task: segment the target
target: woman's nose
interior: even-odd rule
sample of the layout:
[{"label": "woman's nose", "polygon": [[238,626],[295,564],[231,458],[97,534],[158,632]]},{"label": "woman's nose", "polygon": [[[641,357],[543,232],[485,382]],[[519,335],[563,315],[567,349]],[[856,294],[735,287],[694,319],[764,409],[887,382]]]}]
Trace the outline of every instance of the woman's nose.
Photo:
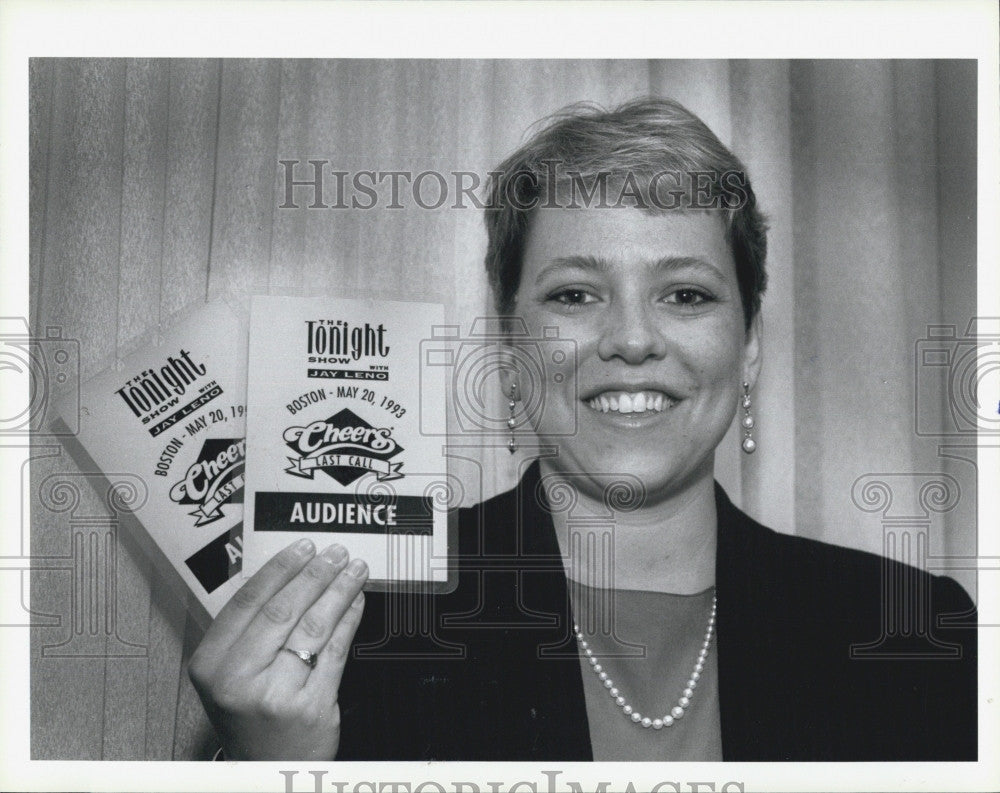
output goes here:
[{"label": "woman's nose", "polygon": [[636,304],[620,306],[618,311],[608,312],[607,319],[598,347],[598,354],[604,361],[617,357],[630,364],[639,364],[649,359],[660,359],[666,355],[667,341],[656,320],[655,311],[652,307]]}]

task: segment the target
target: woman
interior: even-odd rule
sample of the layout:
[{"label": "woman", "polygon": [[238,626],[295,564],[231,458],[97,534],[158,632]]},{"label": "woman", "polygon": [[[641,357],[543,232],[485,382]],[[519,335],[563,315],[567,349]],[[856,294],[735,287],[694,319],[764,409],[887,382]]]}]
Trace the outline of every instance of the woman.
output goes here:
[{"label": "woman", "polygon": [[[460,515],[459,587],[450,596],[361,595],[367,568],[338,549],[291,546],[257,573],[220,614],[192,659],[190,672],[229,757],[271,759],[807,760],[970,759],[976,758],[976,642],[973,628],[941,627],[937,615],[971,615],[972,605],[958,585],[862,553],[772,532],[737,510],[713,480],[714,452],[738,411],[745,431],[744,452],[754,451],[752,395],[761,365],[760,298],[764,288],[765,229],[743,166],[699,120],[674,102],[642,99],[610,112],[576,108],[554,120],[500,166],[491,186],[486,264],[499,313],[511,318],[508,363],[501,381],[514,427],[531,421],[542,451],[514,489]],[[927,594],[934,618],[927,623],[954,657],[852,657],[852,648],[880,639],[883,582],[897,576]],[[517,323],[535,340],[552,327],[576,345],[571,368],[536,378],[518,344]],[[395,629],[402,617],[420,623],[413,631]]]}]

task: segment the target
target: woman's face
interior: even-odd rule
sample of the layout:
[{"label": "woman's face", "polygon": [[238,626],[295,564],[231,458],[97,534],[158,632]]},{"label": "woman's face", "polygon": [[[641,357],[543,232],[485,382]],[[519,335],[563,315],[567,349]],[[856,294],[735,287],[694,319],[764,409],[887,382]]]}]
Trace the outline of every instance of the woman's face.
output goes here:
[{"label": "woman's face", "polygon": [[[615,474],[632,474],[645,484],[647,503],[672,496],[713,472],[714,450],[727,431],[742,395],[742,382],[754,384],[759,366],[759,333],[756,321],[746,333],[734,261],[725,239],[721,219],[707,212],[680,211],[651,214],[632,208],[615,209],[597,207],[579,210],[561,209],[535,210],[527,242],[514,312],[526,321],[532,338],[542,338],[544,327],[558,326],[559,338],[576,342],[576,366],[569,375],[546,377],[545,407],[532,417],[540,442],[558,447],[558,456],[548,463],[561,472],[584,476],[601,490]],[[575,425],[574,434],[562,434]]]}]

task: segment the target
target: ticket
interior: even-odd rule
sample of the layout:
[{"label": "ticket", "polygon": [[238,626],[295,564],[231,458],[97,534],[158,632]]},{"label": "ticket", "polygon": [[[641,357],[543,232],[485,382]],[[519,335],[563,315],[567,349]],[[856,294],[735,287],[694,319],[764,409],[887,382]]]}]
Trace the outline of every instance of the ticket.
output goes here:
[{"label": "ticket", "polygon": [[124,525],[131,527],[141,546],[189,600],[188,607],[203,623],[216,614],[241,584],[245,463],[246,327],[224,303],[211,303],[195,311],[165,334],[159,343],[144,348],[80,386],[79,433],[64,439],[69,450],[85,470],[100,472],[113,485],[115,475],[134,474],[146,489],[132,498],[115,500],[115,505],[132,504]]},{"label": "ticket", "polygon": [[244,576],[250,575],[275,553],[300,537],[310,537],[319,549],[336,541],[369,564],[371,589],[400,584],[442,589],[448,587],[450,485],[442,439],[445,434],[445,378],[442,368],[421,368],[421,344],[443,320],[442,305],[368,300],[256,296],[252,301],[248,366],[248,442]]}]

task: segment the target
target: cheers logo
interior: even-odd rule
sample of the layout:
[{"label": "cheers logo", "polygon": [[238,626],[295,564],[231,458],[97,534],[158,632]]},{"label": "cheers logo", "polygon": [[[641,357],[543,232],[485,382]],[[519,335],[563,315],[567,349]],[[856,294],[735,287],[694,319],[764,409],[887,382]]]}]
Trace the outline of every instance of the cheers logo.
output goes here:
[{"label": "cheers logo", "polygon": [[404,476],[399,470],[403,464],[389,461],[404,449],[391,437],[392,428],[375,428],[347,408],[322,421],[317,421],[305,426],[294,426],[286,429],[282,439],[299,457],[288,457],[291,466],[285,470],[292,475],[312,479],[314,471],[319,469],[346,487],[368,472],[374,472],[380,481],[399,479]]},{"label": "cheers logo", "polygon": [[245,454],[245,439],[206,439],[197,460],[188,469],[183,479],[172,486],[169,494],[171,499],[179,504],[198,506],[189,515],[196,517],[195,526],[205,525],[223,517],[222,506],[226,504],[243,504]]}]

